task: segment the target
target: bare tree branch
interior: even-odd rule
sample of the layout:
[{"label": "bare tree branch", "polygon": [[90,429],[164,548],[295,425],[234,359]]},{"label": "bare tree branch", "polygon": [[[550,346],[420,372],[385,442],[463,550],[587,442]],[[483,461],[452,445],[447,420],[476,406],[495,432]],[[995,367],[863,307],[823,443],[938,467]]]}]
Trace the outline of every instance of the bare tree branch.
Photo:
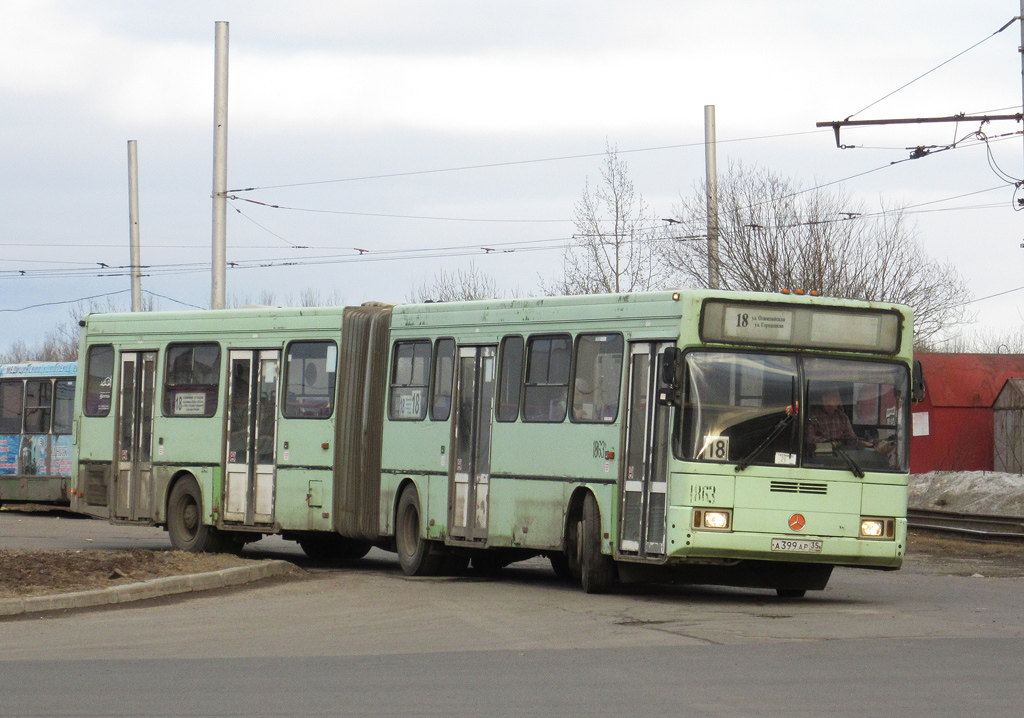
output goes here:
[{"label": "bare tree branch", "polygon": [[629,178],[626,163],[618,158],[616,149],[608,146],[601,174],[601,183],[594,189],[587,180],[581,199],[574,206],[574,222],[577,230],[573,244],[563,252],[562,276],[549,283],[541,282],[547,293],[572,295],[645,291],[662,287],[665,278],[655,252],[658,239],[649,209]]},{"label": "bare tree branch", "polygon": [[[938,334],[971,320],[964,303],[971,297],[964,280],[950,263],[940,263],[928,257],[916,239],[916,228],[910,225],[902,208],[883,206],[881,214],[866,217],[862,203],[856,203],[842,190],[818,189],[802,193],[790,180],[763,169],[749,169],[735,163],[719,181],[720,271],[722,289],[776,292],[784,288],[816,290],[826,296],[904,303],[915,309],[915,341],[925,343]],[[674,210],[675,223],[662,234],[661,257],[681,286],[707,287],[708,259],[705,244],[688,238],[704,235],[708,220],[703,186]]]}]

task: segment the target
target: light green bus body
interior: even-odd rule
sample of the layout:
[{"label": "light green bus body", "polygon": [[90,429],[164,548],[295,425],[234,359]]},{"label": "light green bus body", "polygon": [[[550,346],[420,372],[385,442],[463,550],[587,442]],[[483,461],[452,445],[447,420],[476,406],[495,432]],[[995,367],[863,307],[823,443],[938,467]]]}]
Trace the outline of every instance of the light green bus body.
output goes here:
[{"label": "light green bus body", "polygon": [[[134,486],[129,509],[117,516],[112,513],[112,469],[96,489],[89,491],[86,467],[116,465],[116,440],[120,415],[117,389],[121,387],[120,377],[115,376],[114,407],[104,416],[87,416],[81,397],[77,403],[77,456],[80,484],[78,510],[119,521],[166,525],[169,494],[174,480],[186,474],[195,478],[203,495],[204,524],[225,526],[218,514],[223,510],[227,400],[225,393],[228,358],[231,351],[284,351],[290,341],[340,342],[343,309],[249,309],[218,312],[175,312],[128,315],[92,315],[87,318],[81,349],[84,358],[93,346],[112,346],[117,354],[154,352],[155,409],[152,421],[152,469]],[[334,528],[331,518],[334,482],[334,446],[337,413],[316,420],[283,417],[279,411],[276,422],[275,479],[273,520],[258,526],[237,526],[240,531],[263,529],[269,533],[293,531],[331,532]],[[161,409],[162,379],[166,374],[167,346],[190,343],[217,343],[221,352],[216,410],[209,416],[169,416]],[[85,360],[79,375],[86,381]]]},{"label": "light green bus body", "polygon": [[[795,593],[823,587],[832,565],[898,569],[905,551],[912,322],[908,307],[808,297],[686,290],[678,292],[481,301],[368,308],[268,309],[89,316],[83,331],[76,406],[76,491],[73,507],[114,521],[166,525],[176,483],[191,476],[199,486],[202,524],[242,542],[270,532],[296,538],[310,551],[318,534],[396,549],[408,573],[438,571],[438,556],[470,558],[482,567],[542,553],[566,574],[582,575],[586,590],[603,590],[611,576],[629,580],[674,580],[769,587]],[[108,414],[90,410],[89,351],[112,346],[123,374],[125,360],[152,361],[152,466],[133,467],[128,490],[117,479],[124,382],[116,370]],[[250,471],[243,519],[231,479],[232,371],[248,351],[254,362],[277,360],[272,457]],[[311,418],[285,414],[306,405],[291,398],[293,356],[306,350],[293,343],[337,346],[315,365],[337,376],[330,412]],[[168,415],[169,351],[190,346],[195,365],[206,344],[221,352],[217,385],[179,388],[180,411],[197,415]],[[857,447],[810,441],[810,399],[834,386],[860,435]],[[271,514],[260,507],[267,490],[259,471],[273,478]],[[260,395],[252,390],[252,436],[256,436]],[[768,322],[746,328],[748,306]]]}]

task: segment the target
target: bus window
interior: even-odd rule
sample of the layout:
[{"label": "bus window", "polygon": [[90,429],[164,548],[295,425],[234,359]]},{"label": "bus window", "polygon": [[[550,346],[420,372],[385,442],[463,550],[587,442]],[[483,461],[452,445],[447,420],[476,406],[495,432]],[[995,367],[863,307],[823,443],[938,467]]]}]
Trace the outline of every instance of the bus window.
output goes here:
[{"label": "bus window", "polygon": [[426,414],[431,346],[429,340],[418,340],[414,341],[400,341],[395,344],[391,374],[391,400],[389,406],[389,418],[400,420],[422,420]]},{"label": "bus window", "polygon": [[165,415],[172,416],[210,417],[215,414],[218,406],[220,363],[220,347],[216,344],[190,344],[186,345],[171,345],[167,348],[163,407]]},{"label": "bus window", "polygon": [[108,415],[110,411],[114,360],[114,351],[111,345],[90,346],[87,356],[87,369],[84,414],[90,417],[103,417]]},{"label": "bus window", "polygon": [[907,394],[907,368],[901,364],[831,359],[808,359],[805,363],[805,400],[807,408],[804,434],[805,448],[804,466],[844,470],[903,471],[907,470],[905,414],[905,398]]},{"label": "bus window", "polygon": [[333,341],[311,341],[309,342],[293,342],[288,347],[285,371],[286,396],[283,413],[288,418],[328,419],[333,413],[333,408],[336,384],[338,353],[337,347]]},{"label": "bus window", "polygon": [[52,380],[48,379],[30,379],[26,381],[25,398],[24,428],[26,434],[44,434],[49,433],[52,407]]},{"label": "bus window", "polygon": [[577,338],[575,361],[575,378],[573,383],[572,420],[578,422],[595,422],[600,423],[613,422],[617,416],[619,399],[623,351],[623,338],[618,334],[584,335]]},{"label": "bus window", "polygon": [[75,379],[59,379],[55,381],[53,411],[52,428],[53,434],[70,434],[74,407]]},{"label": "bus window", "polygon": [[22,430],[23,404],[23,398],[24,386],[22,380],[0,381],[0,434],[20,434]]},{"label": "bus window", "polygon": [[519,413],[519,406],[522,387],[522,377],[524,350],[524,339],[520,336],[509,336],[502,339],[500,357],[498,399],[496,410],[496,417],[499,422],[511,422],[517,420]]},{"label": "bus window", "polygon": [[433,381],[431,395],[431,420],[438,421],[446,421],[450,418],[455,359],[455,339],[446,338],[437,340],[435,345],[433,367]]},{"label": "bus window", "polygon": [[566,415],[571,359],[571,341],[568,335],[530,337],[527,347],[527,371],[524,396],[523,420],[529,422],[562,422]]},{"label": "bus window", "polygon": [[731,461],[752,464],[797,465],[797,422],[793,420],[797,397],[797,359],[790,356],[719,352],[691,352],[686,355],[687,382],[683,430],[683,458],[707,461]]}]

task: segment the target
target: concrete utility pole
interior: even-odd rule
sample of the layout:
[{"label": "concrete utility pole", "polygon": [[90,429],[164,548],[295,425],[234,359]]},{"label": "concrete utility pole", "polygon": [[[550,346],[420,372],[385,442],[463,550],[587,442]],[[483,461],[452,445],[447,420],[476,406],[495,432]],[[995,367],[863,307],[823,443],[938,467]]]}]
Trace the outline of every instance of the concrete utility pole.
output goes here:
[{"label": "concrete utility pole", "polygon": [[719,238],[718,197],[717,184],[716,136],[715,121],[715,105],[704,105],[705,131],[706,177],[707,209],[708,259],[708,273],[709,287],[713,289],[720,289]]},{"label": "concrete utility pole", "polygon": [[139,206],[138,191],[138,171],[137,140],[128,140],[129,197],[130,243],[131,281],[132,312],[142,312],[140,256]]},{"label": "concrete utility pole", "polygon": [[228,83],[228,22],[218,21],[216,25],[214,122],[213,201],[212,262],[211,297],[211,309],[221,309],[225,308],[226,282],[226,224]]}]

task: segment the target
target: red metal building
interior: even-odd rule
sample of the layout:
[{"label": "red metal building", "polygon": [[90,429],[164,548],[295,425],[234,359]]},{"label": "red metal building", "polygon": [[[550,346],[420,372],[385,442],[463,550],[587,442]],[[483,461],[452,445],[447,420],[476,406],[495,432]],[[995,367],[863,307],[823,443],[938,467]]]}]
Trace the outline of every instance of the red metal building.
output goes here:
[{"label": "red metal building", "polygon": [[911,473],[924,473],[930,471],[975,470],[993,471],[993,404],[1008,378],[1024,377],[1024,355],[994,354],[923,353],[914,355],[922,364],[927,396],[923,402],[912,405],[912,424],[910,465]]}]

